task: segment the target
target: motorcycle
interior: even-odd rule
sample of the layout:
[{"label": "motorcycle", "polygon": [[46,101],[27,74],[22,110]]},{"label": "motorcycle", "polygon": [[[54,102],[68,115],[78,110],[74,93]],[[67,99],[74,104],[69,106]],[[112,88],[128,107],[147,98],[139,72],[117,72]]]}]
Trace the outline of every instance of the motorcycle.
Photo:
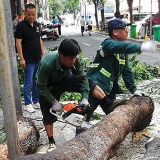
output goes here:
[{"label": "motorcycle", "polygon": [[42,29],[41,32],[41,36],[42,40],[45,39],[52,40],[50,39],[57,40],[57,38],[59,38],[57,31],[58,30],[54,27],[56,26],[50,26],[52,25],[49,26],[48,24],[47,28]]}]

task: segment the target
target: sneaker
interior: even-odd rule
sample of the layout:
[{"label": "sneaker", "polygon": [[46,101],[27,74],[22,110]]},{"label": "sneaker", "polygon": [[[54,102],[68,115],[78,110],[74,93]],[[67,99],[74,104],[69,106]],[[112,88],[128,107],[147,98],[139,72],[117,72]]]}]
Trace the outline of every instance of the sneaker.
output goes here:
[{"label": "sneaker", "polygon": [[56,149],[56,145],[54,143],[50,143],[49,146],[48,151],[46,152],[50,152]]},{"label": "sneaker", "polygon": [[123,104],[128,100],[126,99],[117,99],[113,101],[113,103],[109,106],[109,110],[112,111],[118,106]]},{"label": "sneaker", "polygon": [[35,112],[34,108],[33,108],[32,104],[28,104],[30,105],[25,105],[24,109],[29,112],[31,113]]},{"label": "sneaker", "polygon": [[37,103],[34,103],[32,104],[35,109],[40,109],[40,105],[38,101]]}]

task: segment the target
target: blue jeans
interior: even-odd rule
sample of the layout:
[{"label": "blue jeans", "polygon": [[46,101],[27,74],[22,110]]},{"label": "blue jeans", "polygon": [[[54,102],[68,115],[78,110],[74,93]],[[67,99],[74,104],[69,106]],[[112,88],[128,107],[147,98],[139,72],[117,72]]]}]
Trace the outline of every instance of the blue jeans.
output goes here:
[{"label": "blue jeans", "polygon": [[[24,89],[23,87],[24,97],[25,105],[28,105],[32,103],[32,102],[35,103],[39,102],[39,99],[37,89],[35,78],[36,72],[38,68],[38,64],[40,63],[34,63],[30,64],[26,64],[26,68],[24,70]],[[31,91],[32,93],[32,99],[31,96]]]}]

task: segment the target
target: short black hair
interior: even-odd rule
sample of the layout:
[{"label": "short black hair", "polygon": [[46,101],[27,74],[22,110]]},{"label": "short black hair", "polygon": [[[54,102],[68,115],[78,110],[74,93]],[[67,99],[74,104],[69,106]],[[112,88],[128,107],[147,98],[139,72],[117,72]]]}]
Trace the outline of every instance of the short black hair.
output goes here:
[{"label": "short black hair", "polygon": [[55,17],[56,16],[53,16],[53,20]]},{"label": "short black hair", "polygon": [[25,11],[28,9],[26,8],[33,9],[35,8],[35,5],[31,3],[29,3],[25,5]]},{"label": "short black hair", "polygon": [[64,55],[65,56],[72,56],[70,57],[74,56],[77,56],[81,51],[80,47],[77,41],[73,39],[67,39],[69,38],[65,39],[61,42],[61,43],[59,47],[58,52]]},{"label": "short black hair", "polygon": [[13,20],[17,17],[19,16],[16,14],[12,16],[12,20]]}]

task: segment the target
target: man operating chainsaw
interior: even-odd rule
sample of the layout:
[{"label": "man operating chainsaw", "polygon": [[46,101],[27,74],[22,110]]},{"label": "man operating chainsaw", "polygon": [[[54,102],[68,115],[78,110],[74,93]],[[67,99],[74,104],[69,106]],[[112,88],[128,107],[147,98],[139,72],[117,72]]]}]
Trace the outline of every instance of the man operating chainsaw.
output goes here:
[{"label": "man operating chainsaw", "polygon": [[57,120],[56,116],[53,116],[49,111],[51,107],[53,111],[58,112],[62,112],[62,106],[59,101],[62,94],[66,91],[76,92],[81,93],[82,97],[80,104],[86,106],[89,104],[88,101],[88,96],[89,88],[88,81],[86,77],[83,72],[83,68],[82,67],[79,59],[77,56],[81,51],[80,46],[79,48],[78,42],[73,39],[66,39],[61,42],[57,53],[57,51],[47,53],[41,61],[36,75],[37,81],[37,87],[39,95],[39,101],[43,117],[43,123],[45,127],[49,141],[49,146],[48,153],[56,148],[55,142],[53,136],[53,123],[57,121]]}]

